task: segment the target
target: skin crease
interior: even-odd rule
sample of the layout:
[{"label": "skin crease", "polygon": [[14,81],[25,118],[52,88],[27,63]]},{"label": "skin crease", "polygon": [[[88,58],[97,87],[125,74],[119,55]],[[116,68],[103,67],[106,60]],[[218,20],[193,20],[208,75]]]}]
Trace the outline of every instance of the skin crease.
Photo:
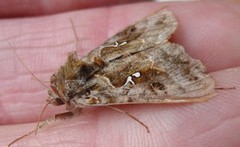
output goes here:
[{"label": "skin crease", "polygon": [[[47,90],[35,80],[27,70],[21,65],[8,45],[7,40],[12,44],[22,60],[34,74],[48,84],[47,79],[66,61],[67,53],[74,50],[74,37],[68,17],[73,20],[78,36],[79,42],[77,50],[79,56],[83,56],[129,24],[164,7],[169,10],[173,11],[179,21],[179,26],[171,40],[183,45],[188,53],[193,57],[201,60],[216,81],[218,87],[230,87],[235,86],[236,90],[226,90],[218,91],[218,95],[206,102],[191,104],[167,104],[118,106],[118,108],[127,111],[145,123],[150,128],[150,134],[141,126],[130,118],[124,115],[104,107],[83,109],[80,115],[68,120],[58,121],[39,131],[37,136],[31,135],[13,145],[18,146],[86,146],[91,147],[100,146],[152,146],[196,146],[216,146],[220,147],[231,146],[240,146],[240,90],[240,24],[240,4],[228,2],[189,2],[179,3],[142,3],[110,7],[81,10],[46,16],[0,20],[0,40],[0,65],[1,69],[0,76],[1,80],[0,87],[0,146],[5,146],[16,138],[33,129],[47,98]],[[43,120],[64,111],[64,107],[49,106],[44,114]]]}]

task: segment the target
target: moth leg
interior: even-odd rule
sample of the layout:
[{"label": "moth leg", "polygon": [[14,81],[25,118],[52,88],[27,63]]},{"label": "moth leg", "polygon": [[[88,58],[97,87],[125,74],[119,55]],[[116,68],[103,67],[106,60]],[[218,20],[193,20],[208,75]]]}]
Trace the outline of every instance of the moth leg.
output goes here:
[{"label": "moth leg", "polygon": [[63,113],[57,114],[50,118],[49,118],[43,122],[43,123],[38,126],[38,128],[36,128],[33,130],[17,138],[10,143],[9,142],[8,147],[9,147],[18,141],[30,135],[35,132],[36,132],[37,129],[41,129],[47,126],[52,122],[57,120],[68,119],[73,117],[74,115],[74,113],[72,112],[65,112]]},{"label": "moth leg", "polygon": [[74,113],[72,112],[63,112],[65,113],[60,113],[53,116],[54,117],[49,118],[43,122],[43,123],[39,125],[39,127],[34,130],[40,129],[49,125],[51,122],[59,120],[68,119],[73,117],[74,115]]},{"label": "moth leg", "polygon": [[140,124],[145,128],[148,133],[150,133],[148,126],[146,125],[141,121],[129,113],[127,112],[112,106],[105,106],[111,109],[124,114],[128,116]]},{"label": "moth leg", "polygon": [[216,87],[215,90],[231,90],[236,89],[236,87]]}]

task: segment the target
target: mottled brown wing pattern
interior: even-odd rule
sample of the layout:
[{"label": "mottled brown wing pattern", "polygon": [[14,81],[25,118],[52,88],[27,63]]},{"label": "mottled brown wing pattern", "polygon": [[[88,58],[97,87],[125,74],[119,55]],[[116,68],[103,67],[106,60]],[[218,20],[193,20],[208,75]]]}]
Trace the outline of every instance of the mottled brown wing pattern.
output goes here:
[{"label": "mottled brown wing pattern", "polygon": [[215,94],[215,84],[211,77],[205,73],[205,66],[198,60],[192,59],[185,51],[183,47],[177,44],[171,43],[168,40],[177,28],[177,20],[171,12],[163,10],[156,13],[128,27],[108,40],[99,47],[91,52],[85,57],[78,59],[76,52],[71,54],[68,58],[67,62],[51,77],[51,88],[49,91],[49,101],[51,100],[53,104],[66,104],[68,110],[76,109],[85,105],[95,106],[106,105],[131,104],[144,103],[168,103],[191,102],[196,102],[206,100],[210,97]]},{"label": "mottled brown wing pattern", "polygon": [[187,54],[182,46],[167,41],[176,29],[177,25],[176,19],[172,13],[168,11],[161,11],[130,26],[107,41],[101,46],[93,51],[82,60],[91,63],[96,62],[96,58],[104,62],[104,66],[97,72],[94,74],[99,78],[88,82],[96,85],[91,88],[89,98],[91,99],[77,99],[78,103],[94,106],[105,105],[131,104],[142,103],[168,103],[191,102],[196,102],[206,100],[213,95],[215,95],[215,83],[209,75],[204,73],[205,69],[204,65],[198,60],[193,59]]},{"label": "mottled brown wing pattern", "polygon": [[[214,86],[215,87],[214,82],[210,76],[203,73],[206,70],[200,61],[192,59],[185,53],[183,48],[178,45],[167,42],[163,44],[139,53],[129,57],[123,58],[112,63],[103,69],[106,74],[104,76],[108,77],[115,88],[109,88],[105,90],[96,92],[92,97],[98,98],[98,102],[90,105],[102,105],[130,104],[141,103],[169,103],[192,102],[197,102],[207,100],[211,96],[215,94]],[[139,72],[139,76],[135,76],[133,75]],[[128,81],[129,76],[132,82]],[[117,66],[119,68],[113,68]]]},{"label": "mottled brown wing pattern", "polygon": [[159,12],[154,14],[134,24],[129,26],[125,29],[109,39],[99,47],[94,50],[87,55],[86,58],[83,58],[83,62],[85,60],[89,62],[93,62],[94,58],[98,57],[102,59],[103,61],[107,63],[114,60],[114,59],[129,55],[138,52],[142,51],[153,46],[157,44],[160,44],[167,41],[174,32],[176,30],[177,24],[176,18],[173,16],[172,12],[168,11],[161,11]]}]

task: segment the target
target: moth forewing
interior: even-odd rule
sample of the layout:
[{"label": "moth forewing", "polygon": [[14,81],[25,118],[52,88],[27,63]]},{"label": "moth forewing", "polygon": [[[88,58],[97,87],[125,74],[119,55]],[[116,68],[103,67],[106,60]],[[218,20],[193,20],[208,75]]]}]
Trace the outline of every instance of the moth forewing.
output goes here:
[{"label": "moth forewing", "polygon": [[[194,102],[198,102],[206,100],[214,95],[215,95],[215,82],[209,75],[205,73],[205,67],[200,61],[192,58],[185,52],[184,48],[180,45],[169,42],[168,40],[177,28],[177,20],[171,12],[165,10],[148,17],[128,27],[108,40],[101,46],[95,49],[82,59],[78,59],[92,69],[93,74],[87,73],[92,76],[84,85],[87,95],[81,95],[77,96],[72,99],[81,107],[81,105],[96,105],[94,106],[105,105],[131,104],[146,103],[171,103]],[[96,62],[96,58],[102,62],[104,66],[94,66]],[[78,70],[82,73],[87,70]],[[138,77],[133,75],[139,73]]]},{"label": "moth forewing", "polygon": [[84,61],[89,62],[93,62],[95,57],[99,57],[106,62],[109,62],[122,56],[124,56],[135,53],[140,52],[152,46],[152,45],[159,44],[163,42],[166,42],[175,31],[177,27],[177,21],[172,12],[168,11],[159,11],[139,21],[134,24],[127,27],[123,30],[112,37],[105,42],[99,47],[92,51],[85,57],[83,59]]}]

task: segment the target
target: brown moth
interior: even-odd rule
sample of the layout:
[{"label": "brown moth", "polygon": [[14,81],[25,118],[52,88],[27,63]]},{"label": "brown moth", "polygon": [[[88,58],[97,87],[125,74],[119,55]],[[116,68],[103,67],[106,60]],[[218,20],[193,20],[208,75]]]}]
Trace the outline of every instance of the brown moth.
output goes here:
[{"label": "brown moth", "polygon": [[[75,111],[87,106],[108,106],[125,104],[172,103],[195,102],[199,102],[207,100],[216,94],[215,89],[215,83],[211,76],[205,73],[205,68],[201,61],[192,58],[187,54],[182,46],[168,41],[171,36],[175,31],[177,27],[177,21],[172,12],[166,10],[162,10],[146,18],[131,25],[108,40],[99,47],[90,52],[86,57],[79,58],[76,52],[70,53],[66,63],[58,69],[58,71],[51,76],[48,103],[55,105],[66,105],[67,113],[64,113],[65,116],[72,116]],[[130,116],[139,122],[147,128],[146,126],[135,118]]]},{"label": "brown moth", "polygon": [[180,45],[167,41],[177,28],[177,23],[176,19],[172,13],[165,10],[154,14],[128,27],[108,40],[99,47],[89,53],[86,57],[78,58],[76,52],[70,53],[65,65],[61,66],[57,72],[52,75],[48,101],[55,105],[60,105],[65,104],[70,112],[85,106],[100,106],[126,104],[153,103],[169,103],[192,102],[197,102],[206,100],[215,94],[215,83],[210,75],[204,73],[206,68],[199,60],[193,59],[185,53],[184,48]]}]

